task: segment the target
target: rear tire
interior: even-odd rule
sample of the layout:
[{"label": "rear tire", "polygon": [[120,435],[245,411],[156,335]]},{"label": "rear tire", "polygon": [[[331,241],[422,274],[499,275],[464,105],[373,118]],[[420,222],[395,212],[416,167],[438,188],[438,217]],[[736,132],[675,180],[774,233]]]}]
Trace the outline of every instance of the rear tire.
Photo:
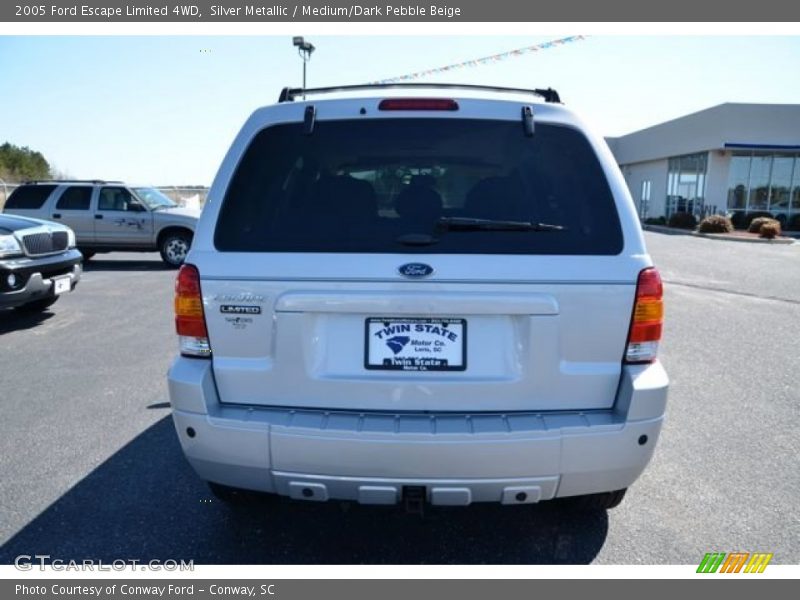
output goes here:
[{"label": "rear tire", "polygon": [[276,498],[276,495],[263,493],[225,485],[209,481],[207,483],[210,490],[216,499],[228,505],[235,506],[254,504]]},{"label": "rear tire", "polygon": [[96,253],[93,251],[87,250],[80,248],[79,249],[79,250],[83,256],[83,258],[84,262],[89,261]]},{"label": "rear tire", "polygon": [[235,504],[241,503],[246,493],[244,490],[212,482],[207,482],[209,488],[213,495],[219,500],[226,503]]},{"label": "rear tire", "polygon": [[16,307],[16,310],[26,313],[37,313],[42,312],[55,303],[59,299],[59,295],[38,300]]},{"label": "rear tire", "polygon": [[162,259],[167,265],[176,268],[182,265],[191,246],[192,236],[185,232],[177,232],[166,234],[161,241],[159,249]]},{"label": "rear tire", "polygon": [[627,488],[624,489],[601,493],[573,497],[568,499],[571,507],[582,511],[603,510],[607,510],[615,508],[621,503],[625,496]]}]

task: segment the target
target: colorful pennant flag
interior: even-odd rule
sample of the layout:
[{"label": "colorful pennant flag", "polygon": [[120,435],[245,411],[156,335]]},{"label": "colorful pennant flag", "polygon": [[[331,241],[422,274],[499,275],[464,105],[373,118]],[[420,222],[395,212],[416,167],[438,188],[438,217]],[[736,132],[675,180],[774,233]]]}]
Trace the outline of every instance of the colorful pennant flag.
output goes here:
[{"label": "colorful pennant flag", "polygon": [[561,45],[584,40],[588,36],[577,35],[549,41],[493,55],[452,64],[441,67],[430,69],[374,82],[371,84],[387,84],[414,80],[426,77],[440,73],[444,73],[468,67],[472,68],[505,60],[512,57],[516,57]]}]

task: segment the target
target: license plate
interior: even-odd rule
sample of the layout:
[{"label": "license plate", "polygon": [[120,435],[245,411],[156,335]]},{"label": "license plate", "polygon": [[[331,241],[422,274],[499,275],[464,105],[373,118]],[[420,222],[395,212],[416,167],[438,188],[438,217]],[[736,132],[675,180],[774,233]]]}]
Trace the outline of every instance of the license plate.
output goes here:
[{"label": "license plate", "polygon": [[373,370],[432,371],[464,371],[466,367],[466,344],[467,324],[465,319],[451,318],[407,318],[371,317],[366,319],[365,334],[365,368]]},{"label": "license plate", "polygon": [[54,293],[57,295],[67,292],[71,291],[71,277],[63,277],[61,278],[56,278],[53,280],[54,286]]}]

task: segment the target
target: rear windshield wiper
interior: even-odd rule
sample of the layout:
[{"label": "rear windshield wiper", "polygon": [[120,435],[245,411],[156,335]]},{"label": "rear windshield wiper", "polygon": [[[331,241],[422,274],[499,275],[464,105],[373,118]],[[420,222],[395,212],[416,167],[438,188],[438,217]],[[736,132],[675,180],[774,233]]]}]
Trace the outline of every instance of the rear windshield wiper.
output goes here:
[{"label": "rear windshield wiper", "polygon": [[566,228],[562,225],[543,223],[538,223],[523,221],[497,220],[459,217],[442,217],[437,222],[437,229],[441,230],[458,231],[529,231],[540,232],[561,231]]},{"label": "rear windshield wiper", "polygon": [[[436,223],[436,230],[440,232],[451,231],[515,231],[542,232],[561,231],[566,228],[560,225],[519,221],[496,220],[458,217],[441,217]],[[437,244],[440,240],[433,235],[418,233],[407,233],[397,237],[396,241],[401,244],[411,246],[423,246]]]}]

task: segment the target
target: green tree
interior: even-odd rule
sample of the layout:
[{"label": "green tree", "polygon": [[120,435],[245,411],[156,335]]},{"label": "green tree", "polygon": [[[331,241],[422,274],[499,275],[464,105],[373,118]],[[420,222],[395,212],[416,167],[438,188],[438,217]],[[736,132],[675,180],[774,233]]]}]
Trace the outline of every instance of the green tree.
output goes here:
[{"label": "green tree", "polygon": [[45,179],[51,177],[51,168],[48,162],[42,154],[27,147],[20,147],[6,142],[0,146],[0,177],[8,182],[36,179]]}]

